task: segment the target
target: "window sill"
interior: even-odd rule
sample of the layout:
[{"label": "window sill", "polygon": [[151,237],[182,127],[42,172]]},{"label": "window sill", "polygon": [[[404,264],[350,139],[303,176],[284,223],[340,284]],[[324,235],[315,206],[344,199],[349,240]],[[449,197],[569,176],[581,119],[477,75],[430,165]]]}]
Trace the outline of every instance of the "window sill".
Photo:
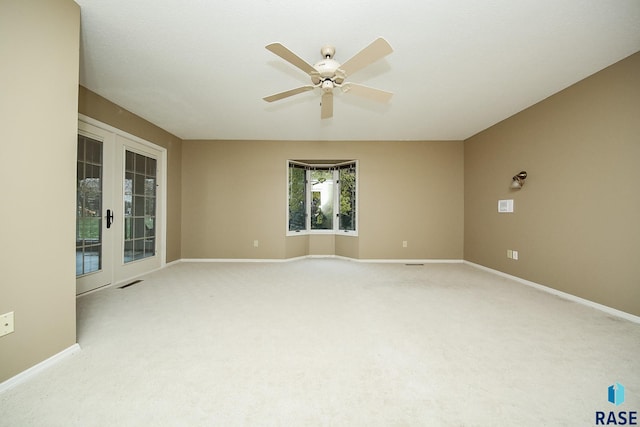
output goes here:
[{"label": "window sill", "polygon": [[300,231],[287,231],[286,234],[287,237],[307,235],[330,235],[341,236],[358,237],[358,231],[346,231],[342,230],[338,231],[330,230],[302,230]]}]

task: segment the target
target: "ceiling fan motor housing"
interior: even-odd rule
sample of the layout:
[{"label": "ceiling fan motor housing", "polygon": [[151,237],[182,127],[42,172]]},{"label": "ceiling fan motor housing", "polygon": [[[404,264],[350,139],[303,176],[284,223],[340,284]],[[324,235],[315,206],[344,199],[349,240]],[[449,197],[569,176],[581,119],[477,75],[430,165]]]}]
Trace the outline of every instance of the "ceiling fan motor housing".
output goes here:
[{"label": "ceiling fan motor housing", "polygon": [[319,73],[323,78],[330,78],[334,76],[336,72],[340,65],[338,62],[330,58],[328,58],[323,60],[316,63],[314,67]]},{"label": "ceiling fan motor housing", "polygon": [[334,84],[341,84],[345,78],[344,72],[340,68],[340,63],[329,57],[328,57],[314,64],[314,68],[318,71],[320,78],[319,80],[316,76],[312,76],[312,81],[315,85],[322,81],[322,89],[325,91],[333,90]]}]

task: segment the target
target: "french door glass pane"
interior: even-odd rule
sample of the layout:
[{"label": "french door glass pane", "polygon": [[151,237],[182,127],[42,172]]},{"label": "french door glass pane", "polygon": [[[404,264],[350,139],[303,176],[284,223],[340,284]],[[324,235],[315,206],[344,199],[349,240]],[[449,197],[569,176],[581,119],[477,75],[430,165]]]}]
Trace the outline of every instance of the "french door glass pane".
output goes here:
[{"label": "french door glass pane", "polygon": [[134,152],[126,151],[125,156],[124,201],[124,249],[123,258],[126,263],[154,256],[156,251],[155,230],[156,214],[157,160]]},{"label": "french door glass pane", "polygon": [[102,174],[103,170],[102,163],[102,142],[83,136],[78,134],[77,163],[77,198],[76,221],[76,277],[101,270],[102,265]]}]

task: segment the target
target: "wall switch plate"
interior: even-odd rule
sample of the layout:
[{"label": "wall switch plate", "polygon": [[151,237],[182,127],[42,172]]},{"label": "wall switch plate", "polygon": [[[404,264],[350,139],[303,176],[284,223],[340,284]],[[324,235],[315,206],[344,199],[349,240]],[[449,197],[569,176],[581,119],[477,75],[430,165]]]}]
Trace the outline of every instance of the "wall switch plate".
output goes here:
[{"label": "wall switch plate", "polygon": [[507,250],[507,258],[512,259],[513,257],[513,251],[511,250]]},{"label": "wall switch plate", "polygon": [[512,251],[512,259],[517,260],[518,260],[518,251],[514,251],[516,250]]},{"label": "wall switch plate", "polygon": [[259,248],[259,242],[258,240],[254,240],[253,242],[253,246],[257,248],[258,246]]},{"label": "wall switch plate", "polygon": [[0,315],[0,337],[8,334],[14,332],[14,312],[11,312]]},{"label": "wall switch plate", "polygon": [[508,200],[499,200],[498,203],[498,212],[501,213],[513,213],[514,211],[514,202],[513,198]]},{"label": "wall switch plate", "polygon": [[409,247],[408,246],[408,241],[403,241],[402,243],[402,247],[405,248]]}]

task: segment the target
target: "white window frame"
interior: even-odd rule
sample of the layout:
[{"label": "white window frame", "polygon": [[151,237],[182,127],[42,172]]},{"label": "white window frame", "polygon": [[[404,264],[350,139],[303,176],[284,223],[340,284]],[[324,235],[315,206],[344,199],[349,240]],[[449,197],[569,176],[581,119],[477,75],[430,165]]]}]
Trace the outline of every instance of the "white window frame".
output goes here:
[{"label": "white window frame", "polygon": [[[358,160],[340,161],[333,163],[307,163],[303,161],[293,160],[287,160],[286,164],[287,170],[286,197],[286,222],[285,227],[287,236],[314,235],[338,235],[358,237],[359,215],[359,169]],[[310,175],[312,169],[333,169],[334,188],[333,195],[333,204],[334,208],[333,217],[333,229],[327,230],[315,230],[311,229],[311,208],[312,192]],[[293,231],[289,230],[289,173],[291,164],[299,165],[305,168],[305,191],[306,195],[305,206],[305,229]],[[356,225],[354,230],[339,230],[340,221],[338,220],[340,212],[340,192],[339,171],[341,166],[351,165],[355,165],[356,182],[355,199],[356,218],[355,219]]]}]

